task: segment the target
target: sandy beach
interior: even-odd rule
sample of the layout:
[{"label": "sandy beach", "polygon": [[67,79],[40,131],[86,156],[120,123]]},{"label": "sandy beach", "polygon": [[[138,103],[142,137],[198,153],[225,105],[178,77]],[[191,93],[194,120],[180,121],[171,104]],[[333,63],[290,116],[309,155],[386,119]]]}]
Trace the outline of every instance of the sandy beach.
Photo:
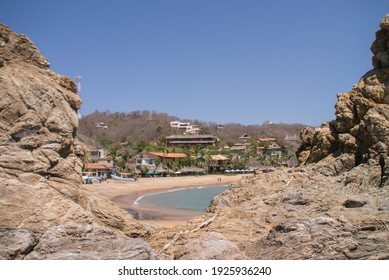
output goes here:
[{"label": "sandy beach", "polygon": [[140,178],[135,182],[124,182],[109,180],[105,182],[82,186],[92,192],[95,196],[107,199],[111,201],[117,205],[133,214],[133,216],[139,218],[139,221],[145,223],[155,223],[164,226],[172,226],[184,223],[193,218],[202,214],[201,212],[187,211],[180,211],[168,209],[156,208],[151,205],[142,205],[142,207],[133,203],[140,197],[149,193],[153,193],[180,188],[187,188],[199,186],[228,185],[241,179],[244,175],[239,174],[237,175],[215,175],[193,176],[172,177],[150,178]]}]

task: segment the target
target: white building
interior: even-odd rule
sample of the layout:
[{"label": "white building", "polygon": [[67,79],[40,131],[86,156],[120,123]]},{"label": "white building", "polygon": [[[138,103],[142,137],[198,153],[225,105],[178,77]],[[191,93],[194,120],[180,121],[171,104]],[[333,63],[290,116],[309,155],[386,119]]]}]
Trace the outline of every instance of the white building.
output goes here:
[{"label": "white building", "polygon": [[198,135],[200,133],[201,129],[196,125],[191,125],[186,127],[186,131],[185,134],[196,135]]},{"label": "white building", "polygon": [[96,127],[101,128],[107,129],[108,127],[108,125],[103,122],[99,122],[101,123],[97,123],[96,126]]},{"label": "white building", "polygon": [[172,128],[185,129],[190,126],[190,123],[177,121],[172,121],[171,120],[170,125]]}]

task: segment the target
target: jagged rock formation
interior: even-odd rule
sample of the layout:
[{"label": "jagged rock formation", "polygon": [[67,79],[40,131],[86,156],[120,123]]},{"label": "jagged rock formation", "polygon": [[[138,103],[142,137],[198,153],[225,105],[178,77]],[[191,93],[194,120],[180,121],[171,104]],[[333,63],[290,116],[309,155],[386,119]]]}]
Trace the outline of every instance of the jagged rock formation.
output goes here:
[{"label": "jagged rock formation", "polygon": [[[372,46],[374,69],[365,74],[359,82],[350,92],[338,95],[338,101],[336,105],[336,120],[324,124],[319,129],[306,128],[301,133],[302,144],[297,155],[302,166],[292,169],[284,169],[249,177],[233,185],[230,189],[213,200],[205,215],[190,222],[177,230],[164,229],[152,234],[149,240],[151,246],[158,251],[161,258],[191,259],[204,258],[204,252],[198,249],[201,245],[206,252],[206,257],[212,259],[345,259],[389,259],[389,189],[388,185],[389,164],[389,14],[381,23],[381,30],[376,33],[377,38]],[[229,250],[217,248],[229,241]],[[195,249],[188,253],[190,244]],[[214,238],[210,240],[211,233]]]},{"label": "jagged rock formation", "polygon": [[77,110],[81,107],[81,99],[77,94],[75,83],[70,78],[64,77],[50,71],[47,60],[26,36],[16,34],[0,23],[0,259],[149,259],[155,257],[149,246],[141,237],[147,236],[148,231],[124,211],[105,201],[97,199],[84,191],[81,185],[81,150],[75,138],[78,126]]},{"label": "jagged rock formation", "polygon": [[[312,169],[280,170],[246,178],[235,184],[227,191],[214,199],[205,215],[189,222],[184,226],[178,229],[164,229],[151,235],[149,242],[158,252],[161,258],[190,259],[204,258],[204,254],[210,259],[359,259],[389,259],[389,188],[378,188],[380,180],[380,167],[362,164],[351,171],[337,176],[325,176]],[[229,250],[222,249],[221,244],[229,243]],[[210,242],[210,232],[216,237]],[[194,248],[188,254],[188,246]],[[203,250],[199,250],[200,245]]]},{"label": "jagged rock formation", "polygon": [[338,100],[336,104],[336,120],[326,123],[320,128],[316,129],[308,128],[302,131],[301,136],[303,142],[297,154],[301,164],[316,163],[325,159],[326,164],[337,165],[332,171],[337,174],[348,170],[363,163],[379,163],[382,169],[382,178],[381,185],[387,184],[387,177],[389,146],[389,32],[389,20],[387,16],[380,22],[381,30],[376,32],[376,38],[371,47],[373,54],[373,65],[374,69],[366,73],[350,92],[338,95]]}]

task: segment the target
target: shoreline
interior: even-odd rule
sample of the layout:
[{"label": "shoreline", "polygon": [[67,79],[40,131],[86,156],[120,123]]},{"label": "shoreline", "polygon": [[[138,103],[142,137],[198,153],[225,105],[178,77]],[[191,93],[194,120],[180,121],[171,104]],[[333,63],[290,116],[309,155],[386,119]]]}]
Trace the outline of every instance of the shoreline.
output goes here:
[{"label": "shoreline", "polygon": [[88,185],[82,185],[92,194],[105,199],[109,200],[116,205],[130,213],[140,222],[146,224],[154,223],[166,227],[170,227],[185,223],[194,218],[203,214],[203,212],[176,210],[158,207],[158,209],[152,205],[144,205],[140,206],[134,204],[137,199],[142,196],[154,193],[162,193],[170,190],[181,189],[203,186],[212,186],[229,185],[248,175],[238,174],[235,175],[209,175],[193,176],[171,177],[147,178],[140,178],[135,182],[125,182],[110,180],[105,182]]}]

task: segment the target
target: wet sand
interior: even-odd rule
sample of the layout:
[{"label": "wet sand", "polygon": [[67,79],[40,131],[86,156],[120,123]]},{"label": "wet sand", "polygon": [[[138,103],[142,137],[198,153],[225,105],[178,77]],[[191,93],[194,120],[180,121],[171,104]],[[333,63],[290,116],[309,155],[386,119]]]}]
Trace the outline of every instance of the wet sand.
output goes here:
[{"label": "wet sand", "polygon": [[163,191],[167,191],[171,189],[196,187],[201,186],[228,185],[239,180],[244,176],[248,175],[214,175],[192,176],[172,177],[150,178],[140,178],[135,182],[123,182],[111,180],[102,183],[98,183],[90,185],[82,185],[92,192],[96,196],[110,200],[115,204],[129,212],[142,223],[154,223],[162,226],[169,227],[184,223],[193,218],[202,214],[202,212],[192,211],[173,210],[159,207],[157,208],[153,205],[138,205],[134,203],[139,197],[149,193],[154,193]]}]

